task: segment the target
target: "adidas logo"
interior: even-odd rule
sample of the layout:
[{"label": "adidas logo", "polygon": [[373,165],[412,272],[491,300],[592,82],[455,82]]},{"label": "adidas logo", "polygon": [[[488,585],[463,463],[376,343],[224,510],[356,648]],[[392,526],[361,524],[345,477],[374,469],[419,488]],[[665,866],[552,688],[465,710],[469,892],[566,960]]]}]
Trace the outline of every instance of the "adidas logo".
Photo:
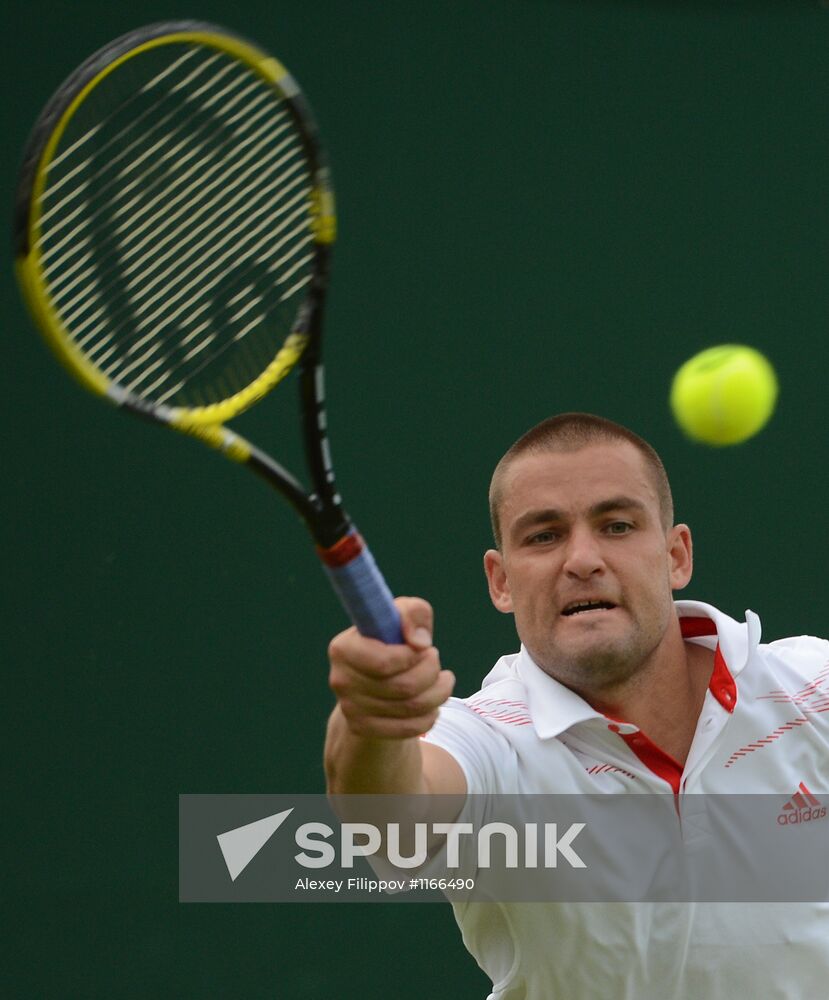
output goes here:
[{"label": "adidas logo", "polygon": [[827,809],[808,789],[802,781],[790,800],[783,805],[781,813],[777,816],[777,824],[782,825],[797,824],[813,820],[822,819],[827,816]]}]

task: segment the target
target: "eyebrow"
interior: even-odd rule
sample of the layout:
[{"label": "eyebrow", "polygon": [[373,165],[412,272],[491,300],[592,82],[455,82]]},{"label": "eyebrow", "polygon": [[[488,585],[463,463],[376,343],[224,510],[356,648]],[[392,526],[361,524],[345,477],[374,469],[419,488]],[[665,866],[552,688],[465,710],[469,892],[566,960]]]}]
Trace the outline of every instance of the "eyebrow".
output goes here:
[{"label": "eyebrow", "polygon": [[634,510],[643,512],[647,509],[645,503],[640,500],[623,495],[619,495],[600,502],[591,507],[589,511],[591,515],[596,516],[616,510]]},{"label": "eyebrow", "polygon": [[[598,502],[589,508],[588,513],[589,517],[598,517],[611,512],[628,510],[640,512],[647,512],[646,505],[640,500],[624,495],[619,495]],[[521,515],[512,526],[512,533],[519,533],[527,528],[540,523],[560,522],[566,519],[566,515],[560,510],[556,508],[542,508],[544,509],[531,510]]]}]

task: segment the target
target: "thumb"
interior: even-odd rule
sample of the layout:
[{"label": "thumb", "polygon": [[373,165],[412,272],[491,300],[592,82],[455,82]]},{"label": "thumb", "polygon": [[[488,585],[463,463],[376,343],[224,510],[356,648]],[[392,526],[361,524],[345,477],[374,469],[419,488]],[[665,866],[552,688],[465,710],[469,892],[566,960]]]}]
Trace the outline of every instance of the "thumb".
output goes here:
[{"label": "thumb", "polygon": [[422,650],[432,646],[434,613],[431,605],[421,598],[409,597],[396,598],[395,603],[401,615],[401,626],[405,642],[415,650]]}]

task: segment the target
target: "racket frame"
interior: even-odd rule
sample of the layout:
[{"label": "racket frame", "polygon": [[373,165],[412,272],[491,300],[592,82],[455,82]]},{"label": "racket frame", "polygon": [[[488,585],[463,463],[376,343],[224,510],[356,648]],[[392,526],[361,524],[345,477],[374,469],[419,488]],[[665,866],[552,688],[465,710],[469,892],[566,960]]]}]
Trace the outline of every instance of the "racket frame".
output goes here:
[{"label": "racket frame", "polygon": [[[400,620],[390,592],[367,547],[345,512],[336,484],[328,440],[323,366],[321,358],[322,321],[336,227],[335,205],[329,170],[312,113],[297,83],[283,65],[244,37],[205,21],[174,21],[155,24],[127,33],[92,55],[67,78],[43,110],[32,131],[22,163],[15,204],[13,231],[16,276],[36,324],[59,359],[84,387],[126,411],[197,438],[234,461],[244,464],[283,495],[305,522],[334,589],[360,631],[387,642],[401,642]],[[296,126],[313,182],[310,209],[315,255],[311,280],[289,335],[275,357],[251,383],[224,400],[197,407],[170,406],[143,399],[112,380],[91,363],[73,341],[52,304],[38,248],[40,236],[40,206],[52,157],[73,115],[93,89],[127,60],[159,45],[191,42],[219,49],[241,61],[277,91]],[[261,399],[298,365],[304,452],[313,490],[308,493],[298,479],[271,457],[223,424]]]}]

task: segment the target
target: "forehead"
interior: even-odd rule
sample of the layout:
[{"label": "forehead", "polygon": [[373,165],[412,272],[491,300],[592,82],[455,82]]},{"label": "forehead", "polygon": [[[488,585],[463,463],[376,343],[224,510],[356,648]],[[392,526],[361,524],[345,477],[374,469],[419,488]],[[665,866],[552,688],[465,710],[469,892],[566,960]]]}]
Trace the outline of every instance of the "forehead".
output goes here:
[{"label": "forehead", "polygon": [[505,471],[502,482],[500,512],[503,527],[507,527],[510,521],[531,509],[554,508],[573,515],[611,497],[624,496],[640,501],[659,515],[659,498],[653,474],[641,452],[627,441],[591,444],[574,451],[547,451],[536,453],[527,452],[515,458]]}]

